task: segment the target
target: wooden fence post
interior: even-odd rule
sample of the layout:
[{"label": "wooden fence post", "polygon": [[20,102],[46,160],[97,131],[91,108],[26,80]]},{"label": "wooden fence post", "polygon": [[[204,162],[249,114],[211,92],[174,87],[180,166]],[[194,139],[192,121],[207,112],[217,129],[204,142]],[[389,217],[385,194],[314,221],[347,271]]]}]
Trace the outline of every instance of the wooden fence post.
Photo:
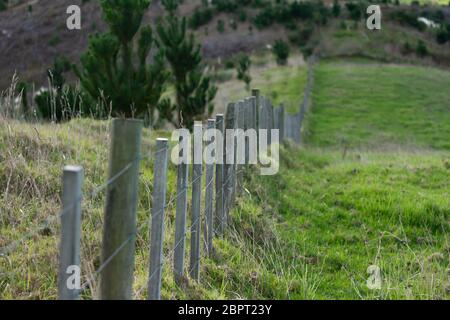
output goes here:
[{"label": "wooden fence post", "polygon": [[189,160],[187,154],[181,154],[182,150],[188,154],[189,139],[184,139],[182,135],[181,135],[179,140],[180,152],[179,156],[181,160],[177,168],[177,196],[175,229],[174,254],[174,279],[177,284],[181,284],[184,274],[185,243],[186,239],[186,220],[188,193]]},{"label": "wooden fence post", "polygon": [[258,126],[260,130],[264,129],[267,130],[268,128],[268,120],[267,107],[266,109],[267,103],[265,97],[260,97],[259,116],[259,126]]},{"label": "wooden fence post", "polygon": [[259,98],[259,105],[257,106],[258,120],[258,129],[263,129],[265,125],[264,109],[263,107],[264,103],[264,98],[265,97],[261,96]]},{"label": "wooden fence post", "polygon": [[285,122],[284,124],[285,112],[284,106],[282,103],[278,110],[279,128],[278,128],[280,132],[279,135],[280,142],[281,144],[284,140],[285,136]]},{"label": "wooden fence post", "polygon": [[268,145],[271,145],[272,141],[272,134],[271,130],[274,129],[274,109],[271,101],[268,98],[267,102],[268,126],[267,124],[268,135],[267,133],[268,139]]},{"label": "wooden fence post", "polygon": [[287,113],[285,113],[284,122],[284,136],[285,140],[289,139],[289,114]]},{"label": "wooden fence post", "polygon": [[227,108],[226,120],[225,127],[226,131],[225,138],[225,149],[226,147],[225,156],[226,160],[225,167],[225,175],[224,179],[225,181],[224,194],[225,202],[224,200],[225,211],[224,209],[225,216],[224,227],[227,223],[227,220],[234,200],[235,182],[235,155],[236,147],[234,131],[236,129],[237,107],[234,103],[230,103]]},{"label": "wooden fence post", "polygon": [[67,281],[69,277],[75,270],[71,270],[72,267],[80,268],[80,247],[81,225],[81,207],[82,195],[83,173],[83,168],[78,166],[65,166],[63,173],[62,211],[61,220],[61,235],[59,265],[58,288],[58,298],[61,300],[77,300],[80,294],[76,288],[69,289]]},{"label": "wooden fence post", "polygon": [[[205,185],[206,183],[205,196],[205,221],[204,232],[205,250],[207,255],[210,256],[212,252],[213,248],[213,198],[214,188],[213,184],[214,180],[214,163],[206,163],[206,178]],[[209,119],[208,122],[207,129],[211,130],[215,129],[216,125],[216,119]],[[212,135],[208,136],[209,140],[209,144],[215,144],[217,149],[216,139],[215,135],[211,136]]]},{"label": "wooden fence post", "polygon": [[106,300],[123,300],[132,298],[136,223],[136,211],[138,196],[138,192],[141,134],[143,124],[141,120],[123,119],[114,119],[112,123],[111,142],[109,161],[109,179],[110,183],[107,189],[104,219],[102,258],[102,264],[107,264],[101,272],[100,298]]},{"label": "wooden fence post", "polygon": [[200,215],[201,207],[202,184],[203,152],[203,126],[201,122],[194,124],[194,138],[193,155],[194,159],[193,170],[192,204],[191,227],[191,239],[190,270],[190,275],[192,279],[199,281],[200,259],[201,222],[201,213]]},{"label": "wooden fence post", "polygon": [[250,105],[251,111],[251,128],[255,130],[256,134],[256,145],[254,149],[253,149],[256,153],[256,161],[258,161],[259,139],[258,140],[259,132],[257,122],[257,114],[258,114],[257,110],[257,106],[256,101],[257,101],[256,97],[251,97],[251,107]]},{"label": "wooden fence post", "polygon": [[280,119],[279,117],[280,115],[279,111],[280,107],[276,107],[278,108],[274,108],[273,112],[274,120],[274,129],[279,129],[280,127]]},{"label": "wooden fence post", "polygon": [[[244,139],[244,144],[242,147],[236,143],[236,167],[235,165],[237,175],[236,188],[236,194],[241,196],[243,189],[243,170],[244,166],[240,163],[242,159],[245,161],[245,157],[246,143]],[[237,129],[241,130],[245,130],[246,105],[246,101],[239,101],[237,104],[237,111],[238,115],[237,120]],[[236,142],[242,143],[238,137]]]},{"label": "wooden fence post", "polygon": [[[253,121],[252,113],[253,109],[252,108],[252,98],[247,98],[245,101],[245,117],[244,130],[246,131],[252,129],[252,119]],[[249,136],[246,136],[245,141],[245,166],[247,170],[249,164],[250,158],[250,141],[248,137]]]},{"label": "wooden fence post", "polygon": [[163,261],[164,224],[164,218],[166,202],[167,177],[168,157],[168,139],[157,139],[154,164],[154,172],[151,217],[151,231],[150,236],[151,240],[149,273],[148,288],[148,300],[159,300],[161,295],[161,280]]},{"label": "wooden fence post", "polygon": [[217,114],[216,117],[216,127],[217,133],[221,133],[221,137],[216,137],[216,142],[217,146],[216,151],[216,184],[215,189],[216,193],[215,202],[215,230],[217,230],[219,234],[223,234],[223,222],[225,218],[224,207],[224,202],[225,196],[224,189],[225,173],[224,175],[225,160],[225,156],[224,152],[225,148],[225,128],[225,119],[223,114]]},{"label": "wooden fence post", "polygon": [[260,107],[261,103],[260,98],[260,90],[258,89],[253,89],[252,91],[252,95],[254,99],[254,119],[255,129],[257,133],[257,152],[259,155],[259,138],[260,118]]},{"label": "wooden fence post", "polygon": [[295,115],[295,142],[298,144],[300,144],[301,140],[301,122],[300,117],[301,119],[301,114],[300,112]]}]

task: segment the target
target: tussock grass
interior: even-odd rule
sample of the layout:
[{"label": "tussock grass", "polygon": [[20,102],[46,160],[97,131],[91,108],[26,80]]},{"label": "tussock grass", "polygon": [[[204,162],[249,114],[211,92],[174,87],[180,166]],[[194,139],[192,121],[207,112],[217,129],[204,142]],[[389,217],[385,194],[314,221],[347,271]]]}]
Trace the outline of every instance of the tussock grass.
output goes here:
[{"label": "tussock grass", "polygon": [[[0,186],[3,194],[0,200],[0,247],[8,246],[16,240],[23,239],[14,246],[9,254],[0,256],[0,298],[5,299],[55,299],[57,295],[58,244],[60,234],[58,216],[60,208],[61,178],[62,169],[65,164],[79,164],[85,168],[82,233],[82,259],[83,283],[100,265],[104,196],[100,194],[93,198],[87,197],[95,188],[106,181],[106,177],[109,137],[109,121],[97,121],[86,119],[76,119],[64,124],[31,124],[8,119],[0,119]],[[167,209],[165,222],[167,230],[163,254],[168,258],[164,267],[162,295],[164,299],[247,298],[288,298],[292,276],[282,264],[285,260],[277,258],[284,248],[279,242],[274,244],[272,240],[278,238],[271,215],[257,205],[256,200],[246,201],[233,213],[233,224],[228,236],[223,239],[216,239],[216,252],[212,258],[203,258],[200,285],[186,279],[184,286],[176,287],[172,275],[172,249],[174,242],[175,207],[172,200],[176,195],[176,171],[174,165],[169,164],[168,202],[172,204]],[[149,218],[150,214],[153,172],[151,158],[142,161],[138,211],[138,226],[146,225],[136,239],[136,260],[134,294],[136,299],[145,299],[147,292],[149,248]],[[168,132],[143,130],[143,154],[152,149],[156,137],[168,137]],[[83,299],[98,298],[98,278],[83,294]],[[186,261],[188,263],[189,241],[188,237]],[[255,194],[255,198],[262,196]]]}]

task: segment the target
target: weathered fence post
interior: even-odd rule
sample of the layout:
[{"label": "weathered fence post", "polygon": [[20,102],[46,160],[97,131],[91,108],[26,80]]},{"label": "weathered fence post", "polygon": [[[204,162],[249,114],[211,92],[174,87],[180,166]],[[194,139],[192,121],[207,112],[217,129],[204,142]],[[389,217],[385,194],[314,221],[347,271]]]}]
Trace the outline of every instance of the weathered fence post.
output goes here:
[{"label": "weathered fence post", "polygon": [[285,140],[290,139],[291,137],[291,127],[290,115],[287,113],[285,113],[284,124],[284,132]]},{"label": "weathered fence post", "polygon": [[194,123],[194,151],[193,155],[194,159],[193,170],[192,204],[191,227],[191,238],[190,271],[190,275],[192,279],[199,281],[200,259],[201,219],[200,211],[201,209],[202,177],[203,159],[203,127],[202,123]]},{"label": "weathered fence post", "polygon": [[301,114],[300,112],[295,115],[295,142],[298,144],[300,144],[301,140],[301,125],[302,123],[300,119],[301,118]]},{"label": "weathered fence post", "polygon": [[259,116],[259,126],[258,126],[260,130],[267,130],[268,128],[268,122],[267,103],[265,97],[260,97]]},{"label": "weathered fence post", "polygon": [[168,139],[157,139],[154,164],[154,172],[151,217],[151,232],[150,237],[151,241],[149,274],[148,287],[148,300],[160,300],[161,284],[161,278],[163,262],[164,223],[164,218],[166,202],[167,177],[168,155]]},{"label": "weathered fence post", "polygon": [[284,106],[282,103],[278,109],[278,116],[279,126],[278,128],[280,133],[279,134],[280,143],[282,143],[284,141],[285,137],[285,124],[284,120],[285,116],[285,111]]},{"label": "weathered fence post", "polygon": [[[241,162],[245,162],[246,140],[242,141],[242,135],[240,131],[238,136],[237,134],[236,153],[236,170],[237,174],[236,189],[236,194],[241,196],[243,189],[243,170],[244,166]],[[246,105],[246,101],[239,101],[237,105],[237,111],[238,115],[237,122],[237,129],[241,130],[245,130]],[[243,141],[244,145],[241,145]]]},{"label": "weathered fence post", "polygon": [[180,149],[179,159],[180,161],[177,168],[177,196],[175,230],[174,253],[174,278],[176,283],[180,284],[183,278],[184,274],[185,243],[186,229],[186,216],[187,210],[188,188],[188,179],[189,173],[188,160],[188,147],[190,144],[187,138],[180,135],[179,143]]},{"label": "weathered fence post", "polygon": [[271,145],[272,141],[272,134],[271,130],[274,129],[274,109],[271,101],[268,98],[267,103],[267,118],[268,122],[267,126],[268,134],[267,133],[268,139],[268,145]]},{"label": "weathered fence post", "polygon": [[256,144],[255,148],[251,149],[254,151],[252,152],[256,152],[256,163],[258,162],[259,138],[258,139],[259,133],[257,122],[257,117],[258,113],[257,109],[257,101],[256,97],[251,97],[251,107],[250,105],[251,111],[251,128],[255,130],[256,134]]},{"label": "weathered fence post", "polygon": [[[205,250],[207,255],[210,256],[212,252],[213,248],[213,198],[214,188],[213,184],[214,180],[214,163],[206,163],[206,178],[205,185],[206,183],[205,196],[205,221],[204,232]],[[209,119],[207,127],[209,133],[215,128],[216,124],[216,119]],[[210,134],[208,136],[209,142],[208,146],[213,145],[217,147],[216,138],[214,134]],[[214,158],[216,155],[214,153]]]},{"label": "weathered fence post", "polygon": [[215,230],[217,230],[219,234],[223,234],[224,208],[224,181],[225,177],[224,170],[224,163],[225,157],[224,153],[225,145],[224,141],[225,141],[224,134],[225,120],[223,114],[217,114],[216,117],[216,128],[218,135],[220,131],[220,136],[215,139],[217,145],[216,150],[216,184],[215,189],[216,193],[215,202]]},{"label": "weathered fence post", "polygon": [[110,183],[107,189],[104,219],[102,262],[105,266],[101,273],[100,298],[106,300],[120,300],[132,298],[136,223],[136,211],[138,196],[138,187],[140,155],[141,133],[143,125],[142,121],[129,119],[114,119],[112,123],[111,142],[109,161],[109,179]]},{"label": "weathered fence post", "polygon": [[279,111],[278,113],[279,106],[278,108],[274,108],[274,114],[273,112],[274,120],[274,127],[275,129],[279,129]]},{"label": "weathered fence post", "polygon": [[[252,112],[252,98],[247,98],[245,101],[245,118],[244,129],[246,133],[249,129],[253,129],[252,126],[252,119],[253,121]],[[248,136],[246,134],[245,139],[245,166],[247,170],[248,168],[250,157],[250,141]]]},{"label": "weathered fence post", "polygon": [[254,114],[255,120],[254,118],[255,126],[254,130],[255,129],[257,133],[257,152],[259,155],[259,138],[260,118],[260,107],[261,103],[260,98],[260,90],[258,89],[253,89],[252,91],[252,95],[254,99]]},{"label": "weathered fence post", "polygon": [[79,293],[76,288],[70,289],[67,282],[70,275],[77,271],[71,268],[80,268],[80,247],[81,225],[81,207],[82,195],[83,173],[83,168],[78,166],[65,166],[63,173],[62,211],[61,218],[61,235],[59,265],[58,288],[58,298],[61,300],[74,300],[78,299]]},{"label": "weathered fence post", "polygon": [[225,218],[223,224],[226,225],[230,210],[234,200],[235,182],[235,153],[236,149],[235,136],[234,131],[236,127],[237,107],[234,103],[230,103],[227,108],[226,120],[225,127],[226,131],[225,138],[225,160],[224,193]]}]

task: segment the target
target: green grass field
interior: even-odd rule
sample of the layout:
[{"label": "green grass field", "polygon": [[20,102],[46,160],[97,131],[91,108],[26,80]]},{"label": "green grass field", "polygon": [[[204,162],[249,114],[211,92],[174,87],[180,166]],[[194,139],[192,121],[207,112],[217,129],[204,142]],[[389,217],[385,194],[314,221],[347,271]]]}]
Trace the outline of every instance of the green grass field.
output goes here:
[{"label": "green grass field", "polygon": [[367,61],[353,62],[342,60],[332,60],[320,64],[316,69],[316,89],[314,93],[315,108],[309,119],[309,144],[314,146],[349,147],[380,147],[394,145],[450,150],[450,110],[449,101],[450,73],[432,68],[383,64]]},{"label": "green grass field", "polygon": [[[247,173],[246,192],[232,216],[232,225],[226,237],[215,241],[216,254],[211,258],[202,260],[200,284],[188,281],[178,288],[172,279],[170,250],[174,241],[174,206],[167,207],[165,253],[169,258],[164,267],[162,295],[163,299],[248,299],[448,299],[450,287],[449,270],[450,168],[449,73],[429,68],[383,64],[360,60],[324,60],[317,65],[313,104],[307,118],[307,143],[300,148],[288,144],[281,148],[281,172],[275,177],[262,177],[252,171]],[[0,119],[0,185],[4,191],[0,199],[0,248],[44,225],[21,242],[11,254],[0,257],[0,299],[51,299],[56,297],[59,228],[56,218],[59,210],[60,178],[62,166],[69,163],[84,165],[86,194],[106,180],[107,147],[109,126],[107,122],[78,119],[62,125],[32,124]],[[83,275],[87,276],[99,266],[104,195],[85,200],[83,207],[82,258]],[[149,235],[146,226],[137,238],[134,298],[145,299],[148,274]],[[147,223],[151,206],[152,162],[147,160],[142,164],[138,216],[138,225]],[[382,285],[380,290],[369,290],[366,284],[368,278],[367,267],[375,265],[381,269]],[[295,101],[302,95],[298,91],[304,80],[298,80],[298,85],[288,86],[281,81],[275,87]],[[143,153],[151,149],[156,137],[168,136],[168,132],[144,130]],[[174,166],[169,165],[168,199],[175,197],[176,173]],[[269,68],[265,73],[270,81],[284,78],[286,69]],[[86,299],[97,296],[98,281],[82,295]],[[302,68],[299,76],[292,71],[289,78],[304,79]]]},{"label": "green grass field", "polygon": [[[278,229],[282,239],[297,250],[291,260],[296,270],[303,270],[306,284],[295,295],[299,298],[353,299],[381,298],[396,299],[446,299],[450,297],[449,255],[450,183],[450,124],[449,94],[450,74],[439,70],[418,67],[378,64],[370,61],[322,61],[317,67],[313,106],[308,119],[309,136],[307,146],[294,152],[284,151],[284,165],[278,179],[266,178],[263,183],[271,188],[269,202],[278,208],[283,217]],[[369,290],[366,284],[368,277],[367,268],[373,264],[381,268],[382,286],[380,290]]]}]

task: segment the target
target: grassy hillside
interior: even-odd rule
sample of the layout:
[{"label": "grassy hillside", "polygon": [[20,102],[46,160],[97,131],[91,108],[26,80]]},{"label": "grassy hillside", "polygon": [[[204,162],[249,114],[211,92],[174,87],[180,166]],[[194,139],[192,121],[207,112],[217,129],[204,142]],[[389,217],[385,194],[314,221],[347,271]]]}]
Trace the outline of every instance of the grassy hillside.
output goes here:
[{"label": "grassy hillside", "polygon": [[316,84],[314,94],[315,108],[309,119],[309,143],[314,146],[353,147],[369,146],[374,147],[382,147],[386,145],[408,145],[418,147],[450,150],[450,110],[449,101],[450,73],[436,69],[404,65],[384,64],[369,61],[339,60],[332,60],[321,63],[316,69]]},{"label": "grassy hillside", "polygon": [[[301,148],[289,145],[281,147],[281,172],[276,177],[261,177],[253,172],[248,172],[244,198],[234,212],[231,229],[226,237],[215,241],[216,255],[202,261],[200,285],[187,281],[181,288],[175,285],[170,271],[175,209],[172,205],[167,208],[165,254],[168,258],[163,275],[163,298],[218,298],[335,299],[386,298],[449,299],[449,277],[450,161],[448,105],[449,73],[427,68],[384,64],[360,60],[328,60],[317,64],[313,104],[308,119],[308,142]],[[56,297],[56,275],[59,232],[57,217],[59,207],[60,177],[63,164],[82,164],[86,169],[85,195],[105,181],[109,123],[90,120],[74,120],[67,124],[26,124],[0,118],[0,248],[27,235],[9,255],[0,257],[0,298],[44,299]],[[104,195],[84,199],[82,245],[83,276],[89,275],[99,266]],[[145,298],[148,273],[149,238],[147,225],[137,237],[134,298]],[[142,163],[138,221],[139,226],[147,224],[151,206],[152,164],[148,159]],[[369,265],[380,266],[383,281],[381,290],[369,290],[366,285]],[[255,79],[273,90],[280,90],[297,100],[299,85],[285,86],[282,81],[264,82],[263,77]],[[143,152],[151,151],[155,137],[168,136],[167,132],[151,132],[144,129]],[[175,168],[170,164],[168,196],[169,201],[175,197]],[[268,79],[282,79],[286,69],[267,68]],[[96,297],[98,281],[84,292],[83,298]],[[292,71],[290,79],[303,76]]]},{"label": "grassy hillside", "polygon": [[[300,102],[303,98],[303,94],[307,78],[307,67],[303,58],[299,53],[294,52],[285,66],[280,66],[275,63],[275,58],[270,51],[265,51],[251,56],[252,64],[250,70],[250,74],[252,78],[251,86],[255,88],[259,88],[266,97],[270,98],[273,104],[278,107],[282,102],[289,112],[293,113],[298,112]],[[218,76],[226,77],[226,80],[218,84],[218,92],[214,101],[217,112],[224,112],[226,106],[229,101],[235,101],[250,94],[246,90],[245,85],[242,81],[237,81],[236,71],[232,69],[219,69]]]},{"label": "grassy hillside", "polygon": [[[278,230],[282,239],[296,248],[292,261],[295,268],[308,271],[300,298],[333,298],[450,299],[449,259],[450,179],[450,162],[448,92],[450,74],[439,70],[408,66],[388,65],[364,61],[323,61],[317,66],[313,108],[309,115],[309,133],[308,146],[293,153],[287,151],[283,156],[285,165],[277,179],[265,178],[262,183],[271,188],[269,202],[276,206],[283,218]],[[381,268],[383,282],[381,290],[368,290],[366,283],[369,276],[366,271],[371,264]]]}]

